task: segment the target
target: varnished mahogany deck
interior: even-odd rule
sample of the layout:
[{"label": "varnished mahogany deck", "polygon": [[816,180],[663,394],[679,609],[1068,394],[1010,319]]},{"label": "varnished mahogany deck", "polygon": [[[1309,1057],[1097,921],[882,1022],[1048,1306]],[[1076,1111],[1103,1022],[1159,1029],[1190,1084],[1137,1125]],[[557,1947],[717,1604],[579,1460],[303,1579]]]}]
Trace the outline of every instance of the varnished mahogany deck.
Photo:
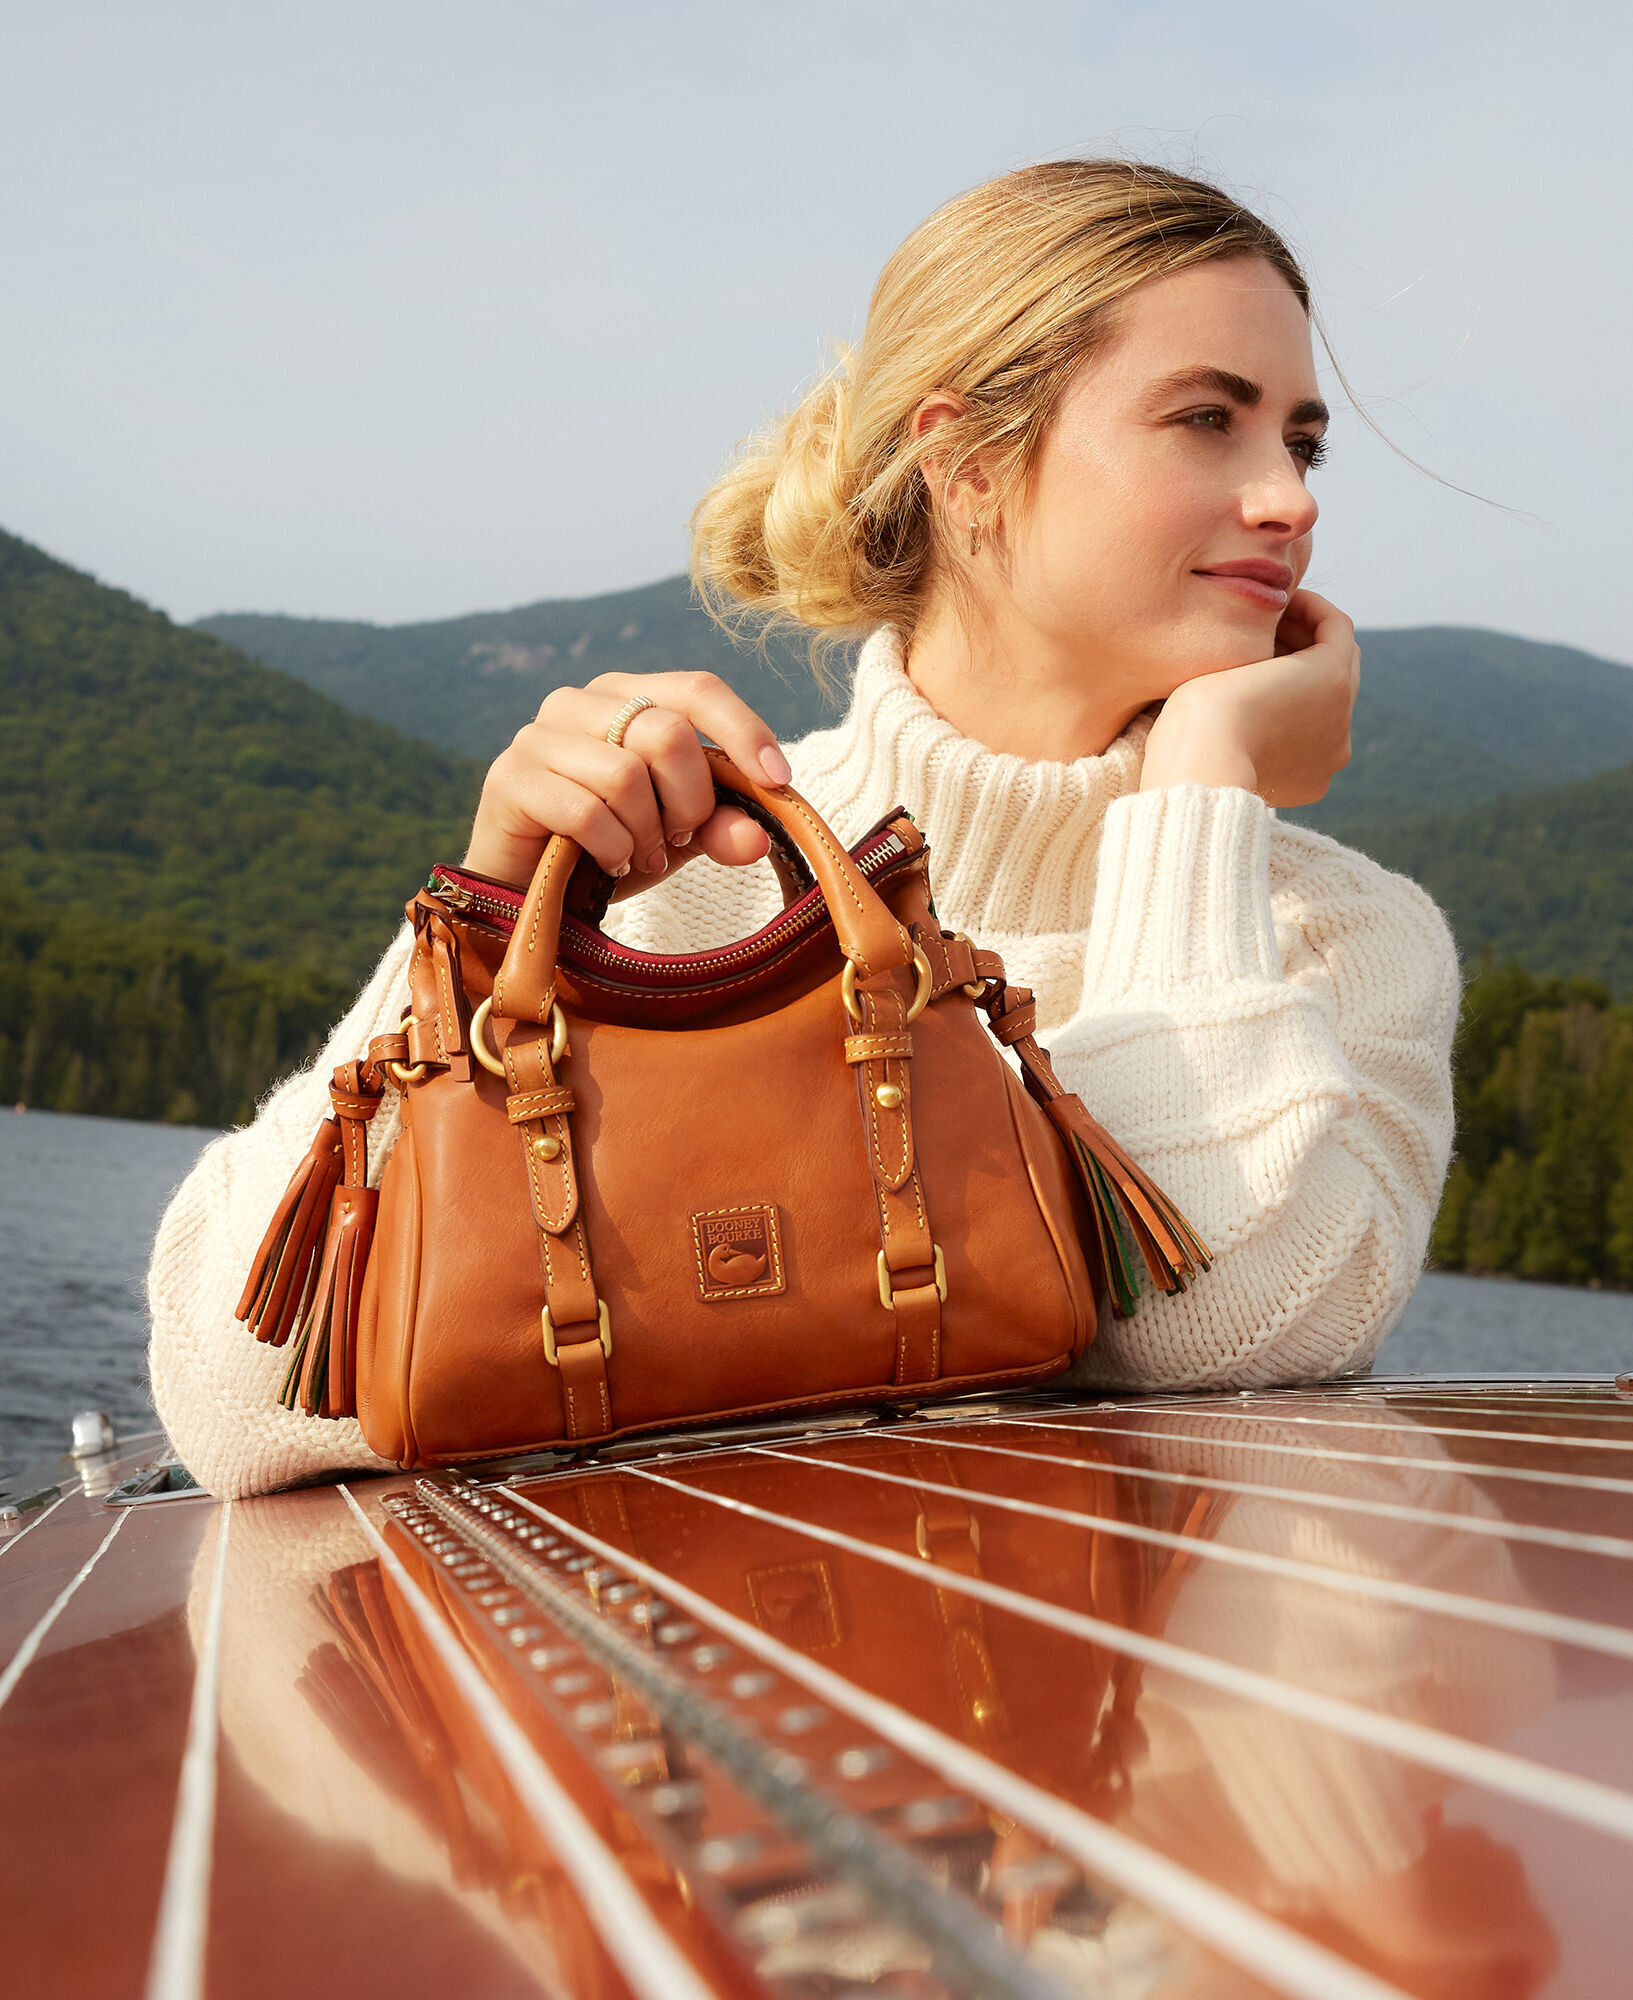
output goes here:
[{"label": "varnished mahogany deck", "polygon": [[76,1489],[0,1545],[0,1990],[37,2000],[68,1996],[569,1996],[1114,1995],[1480,2000],[1625,1992],[1626,1908],[1633,1881],[1633,1402],[1606,1382],[1378,1381],[1256,1396],[1016,1400],[764,1438],[671,1443],[591,1465],[351,1482],[222,1507],[202,1497],[117,1510]]}]

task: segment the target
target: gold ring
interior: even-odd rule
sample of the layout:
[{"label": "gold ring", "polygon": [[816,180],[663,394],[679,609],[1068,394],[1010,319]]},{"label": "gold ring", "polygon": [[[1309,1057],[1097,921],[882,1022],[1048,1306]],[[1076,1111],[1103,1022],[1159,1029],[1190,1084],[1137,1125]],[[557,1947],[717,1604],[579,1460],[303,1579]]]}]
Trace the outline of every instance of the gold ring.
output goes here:
[{"label": "gold ring", "polygon": [[429,1065],[424,1061],[409,1067],[391,1060],[385,1065],[401,1089],[411,1084],[417,1083],[426,1075]]},{"label": "gold ring", "polygon": [[644,696],[638,695],[629,698],[618,710],[606,732],[606,742],[615,747],[621,747],[627,727],[641,711],[656,706],[655,702]]},{"label": "gold ring", "polygon": [[[916,992],[905,1019],[909,1024],[917,1019],[928,1002],[933,986],[933,973],[927,958],[920,948],[914,947],[913,958],[916,976]],[[842,975],[841,987],[844,1006],[852,1021],[860,1026],[863,1018],[856,996],[856,975],[854,963],[847,958]]]},{"label": "gold ring", "polygon": [[[472,1051],[481,1065],[497,1077],[506,1078],[507,1074],[503,1062],[492,1052],[487,1031],[492,1003],[491,997],[480,1004],[471,1020],[471,1039]],[[567,1049],[567,1025],[559,1004],[553,1004],[550,1016],[550,1041],[549,1056],[552,1067],[559,1065]]]}]

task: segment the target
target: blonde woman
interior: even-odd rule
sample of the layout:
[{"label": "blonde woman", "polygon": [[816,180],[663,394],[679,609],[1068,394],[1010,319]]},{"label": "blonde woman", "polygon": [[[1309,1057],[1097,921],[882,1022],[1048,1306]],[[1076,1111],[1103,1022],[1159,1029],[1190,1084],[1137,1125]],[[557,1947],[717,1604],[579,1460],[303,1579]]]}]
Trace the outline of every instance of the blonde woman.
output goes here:
[{"label": "blonde woman", "polygon": [[[955,199],[909,236],[881,273],[860,346],[706,494],[694,517],[695,576],[716,610],[777,614],[817,633],[866,635],[845,719],[786,749],[727,686],[707,674],[614,675],[555,692],[489,771],[465,865],[525,885],[550,833],[567,832],[620,882],[612,928],[647,950],[684,952],[749,934],[779,906],[760,828],[714,800],[698,734],[807,795],[847,840],[901,803],[927,834],[942,920],[994,949],[1039,998],[1040,1031],[1062,1076],[1183,1208],[1217,1255],[1213,1272],[1183,1296],[1146,1298],[1131,1321],[1107,1323],[1082,1365],[1089,1379],[1145,1387],[1263,1386],[1362,1371],[1414,1289],[1452,1142],[1449,1058],[1459,973],[1445,922],[1418,888],[1271,810],[1319,799],[1346,759],[1360,661],[1349,618],[1302,586],[1318,511],[1308,478],[1325,451],[1305,280],[1280,236],[1216,188],[1151,166],[1076,160],[1022,169]],[[356,1425],[289,1412],[276,1403],[282,1356],[250,1339],[232,1310],[263,1228],[326,1105],[327,1074],[407,1008],[405,930],[317,1064],[273,1093],[254,1124],[209,1148],[163,1222],[151,1275],[156,1405],[186,1462],[217,1493],[245,1493],[371,1459]],[[371,1144],[376,1174],[394,1133],[387,1098]],[[614,746],[608,732],[635,695],[647,700]]]}]

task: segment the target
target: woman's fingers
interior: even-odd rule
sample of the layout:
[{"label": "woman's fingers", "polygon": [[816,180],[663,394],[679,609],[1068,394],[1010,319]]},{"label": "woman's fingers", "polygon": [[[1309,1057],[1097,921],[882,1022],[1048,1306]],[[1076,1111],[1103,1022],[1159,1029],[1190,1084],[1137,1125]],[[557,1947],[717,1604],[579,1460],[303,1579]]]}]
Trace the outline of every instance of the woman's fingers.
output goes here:
[{"label": "woman's fingers", "polygon": [[[769,727],[716,675],[701,673],[601,676],[587,688],[561,688],[548,695],[537,716],[489,770],[467,857],[468,866],[501,880],[523,882],[529,877],[550,834],[560,832],[576,840],[608,873],[628,877],[625,894],[697,849],[737,866],[760,859],[768,849],[764,834],[736,809],[717,809],[714,776],[699,736],[711,737],[746,775],[763,784],[786,785],[792,775]],[[628,718],[617,745],[606,738],[619,713],[637,693],[647,704]]]},{"label": "woman's fingers", "polygon": [[598,677],[585,692],[612,694],[621,702],[638,693],[685,718],[693,728],[718,744],[746,775],[765,783],[781,786],[791,782],[791,771],[769,727],[719,676],[703,671],[638,676],[613,674]]},{"label": "woman's fingers", "polygon": [[616,877],[629,873],[635,843],[628,828],[595,790],[541,763],[517,759],[501,775],[499,763],[492,769],[466,860],[468,866],[495,879],[525,886],[550,835],[561,832],[579,844],[607,873]]}]

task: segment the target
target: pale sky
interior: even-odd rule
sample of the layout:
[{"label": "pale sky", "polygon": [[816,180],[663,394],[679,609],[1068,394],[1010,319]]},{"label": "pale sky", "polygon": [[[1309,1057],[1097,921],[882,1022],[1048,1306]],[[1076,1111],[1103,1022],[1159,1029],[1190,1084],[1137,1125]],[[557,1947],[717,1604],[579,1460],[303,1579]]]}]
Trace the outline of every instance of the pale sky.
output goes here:
[{"label": "pale sky", "polygon": [[1481,4],[1051,4],[1051,0],[665,4],[307,0],[0,0],[0,525],[184,618],[241,608],[398,622],[636,585],[683,567],[686,513],[734,441],[793,396],[832,339],[858,333],[880,263],[922,216],[960,188],[1034,157],[1127,149],[1224,179],[1288,232],[1307,259],[1337,354],[1371,412],[1405,450],[1502,507],[1462,498],[1396,459],[1347,414],[1337,420],[1311,579],[1366,625],[1481,623],[1633,660],[1626,595],[1633,510],[1624,390],[1633,313],[1633,35],[1626,6]]}]

